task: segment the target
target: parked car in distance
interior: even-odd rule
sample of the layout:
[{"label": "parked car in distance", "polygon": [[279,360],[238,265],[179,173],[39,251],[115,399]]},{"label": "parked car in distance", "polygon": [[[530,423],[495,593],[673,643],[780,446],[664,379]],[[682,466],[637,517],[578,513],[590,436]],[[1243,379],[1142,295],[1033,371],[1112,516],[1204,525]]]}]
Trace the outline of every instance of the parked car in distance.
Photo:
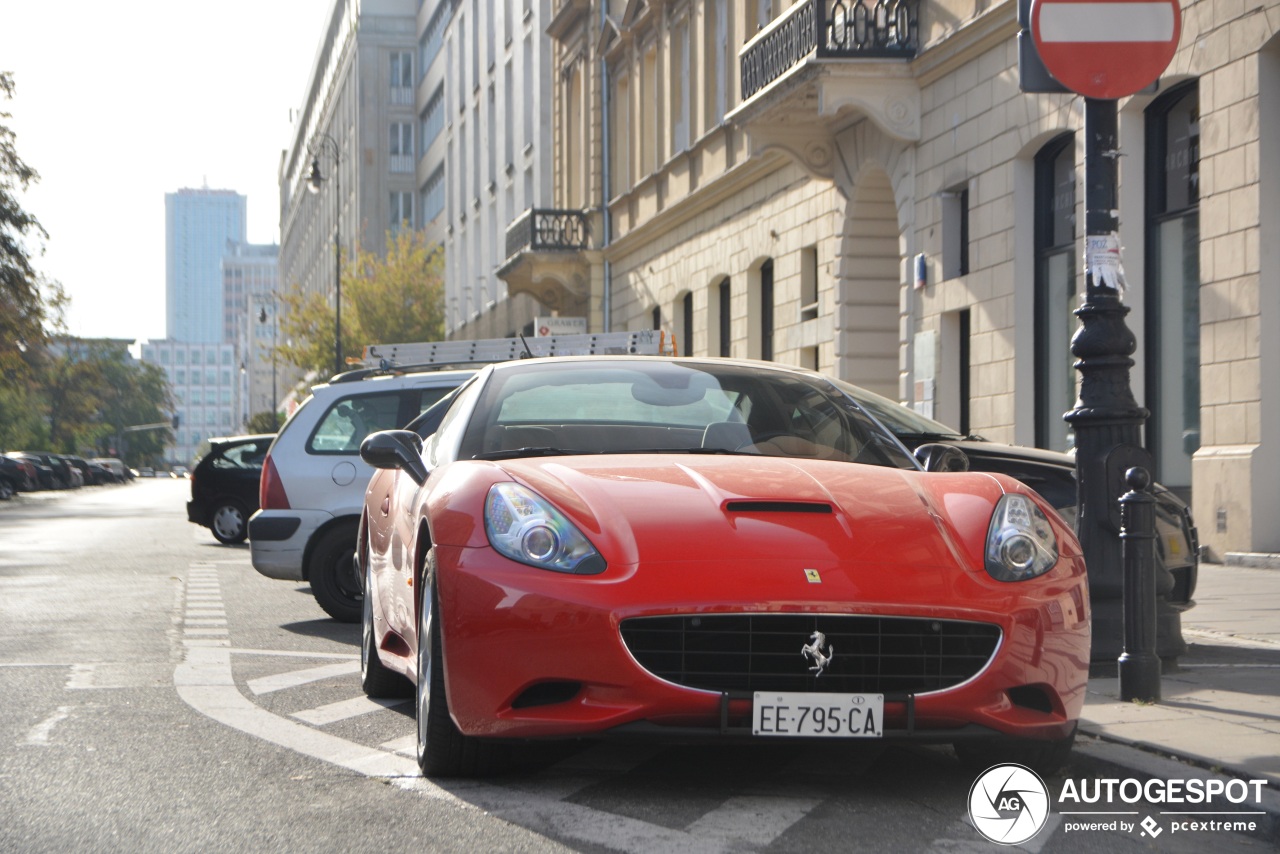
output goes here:
[{"label": "parked car in distance", "polygon": [[35,471],[33,466],[25,460],[5,455],[0,455],[0,500],[7,500],[20,491],[26,491],[34,488],[33,481],[35,477]]},{"label": "parked car in distance", "polygon": [[42,456],[33,453],[20,451],[12,451],[6,455],[26,462],[35,473],[35,482],[33,488],[35,490],[55,489],[60,488],[60,481],[53,467],[46,462]]},{"label": "parked car in distance", "polygon": [[100,485],[103,482],[99,473],[95,471],[88,461],[81,457],[74,455],[63,454],[62,458],[75,469],[79,471],[82,479],[82,484],[86,486]]},{"label": "parked car in distance", "polygon": [[1068,757],[1084,700],[1091,637],[1085,561],[1073,531],[1040,494],[1006,474],[949,471],[960,450],[925,444],[912,453],[829,377],[798,368],[736,360],[568,356],[507,362],[484,368],[458,390],[429,440],[408,429],[374,433],[362,445],[363,459],[380,469],[367,487],[356,554],[366,593],[362,603],[362,687],[371,696],[416,696],[418,762],[426,776],[478,776],[501,770],[523,739],[593,737],[773,741],[775,736],[945,742],[973,769],[1013,761],[1050,773]]},{"label": "parked car in distance", "polygon": [[121,484],[132,477],[130,471],[120,459],[111,457],[100,457],[91,459],[89,463],[101,465],[111,473],[113,481]]},{"label": "parked car in distance", "polygon": [[187,504],[188,521],[210,529],[216,539],[223,544],[242,543],[247,538],[249,517],[258,509],[259,482],[267,450],[274,439],[274,433],[209,439],[210,450],[197,464],[191,476],[191,499]]}]

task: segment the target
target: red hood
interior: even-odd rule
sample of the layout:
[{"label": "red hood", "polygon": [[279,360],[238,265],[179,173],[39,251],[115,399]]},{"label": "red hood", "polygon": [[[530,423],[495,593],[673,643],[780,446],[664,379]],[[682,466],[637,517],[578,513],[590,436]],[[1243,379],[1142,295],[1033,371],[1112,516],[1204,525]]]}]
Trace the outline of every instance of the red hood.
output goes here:
[{"label": "red hood", "polygon": [[[710,557],[723,561],[752,561],[802,558],[816,564],[863,563],[981,568],[986,529],[995,504],[1003,493],[1002,479],[984,474],[932,474],[856,464],[756,456],[680,456],[620,455],[515,459],[498,463],[510,476],[553,502],[600,550],[611,564],[645,561],[687,561]],[[830,512],[800,512],[811,507]]]}]

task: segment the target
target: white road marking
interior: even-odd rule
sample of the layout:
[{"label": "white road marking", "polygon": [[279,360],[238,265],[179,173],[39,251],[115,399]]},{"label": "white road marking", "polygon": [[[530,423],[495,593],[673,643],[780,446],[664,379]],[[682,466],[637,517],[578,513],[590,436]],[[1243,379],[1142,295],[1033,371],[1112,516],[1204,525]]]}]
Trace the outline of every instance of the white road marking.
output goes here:
[{"label": "white road marking", "polygon": [[754,846],[766,846],[810,812],[820,802],[816,800],[775,797],[760,797],[745,796],[731,798],[686,827],[686,831],[697,837],[720,840],[739,850],[743,844]]},{"label": "white road marking", "polygon": [[382,743],[379,748],[387,751],[412,758],[416,756],[416,734],[412,734],[405,736]]},{"label": "white road marking", "polygon": [[316,681],[360,673],[359,661],[353,660],[303,670],[299,670],[251,680],[247,684],[252,693],[259,695],[296,687]]},{"label": "white road marking", "polygon": [[59,706],[54,712],[29,730],[26,739],[26,744],[36,746],[48,745],[51,732],[56,725],[69,717],[71,706]]},{"label": "white road marking", "polygon": [[70,669],[70,673],[64,687],[68,690],[81,690],[94,688],[95,664],[73,664]]},{"label": "white road marking", "polygon": [[362,696],[358,696],[351,699],[333,703],[312,709],[292,713],[291,717],[316,726],[323,726],[405,703],[408,700],[394,699],[375,699]]},{"label": "white road marking", "polygon": [[[174,683],[180,697],[197,711],[228,726],[290,750],[369,776],[390,778],[417,777],[418,769],[415,762],[376,748],[365,747],[288,720],[260,708],[241,694],[234,682],[231,670],[231,653],[229,649],[188,644],[186,658],[175,670]],[[432,783],[425,794],[456,802],[454,797]]]}]

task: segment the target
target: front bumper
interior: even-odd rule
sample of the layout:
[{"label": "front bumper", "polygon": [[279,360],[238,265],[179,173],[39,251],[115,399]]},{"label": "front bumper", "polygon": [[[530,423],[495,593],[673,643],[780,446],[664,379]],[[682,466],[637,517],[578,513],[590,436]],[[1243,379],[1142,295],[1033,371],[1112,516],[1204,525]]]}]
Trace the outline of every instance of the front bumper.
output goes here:
[{"label": "front bumper", "polygon": [[[513,564],[484,549],[437,549],[445,678],[451,713],[463,734],[516,739],[610,735],[670,737],[676,739],[750,737],[752,694],[675,685],[642,667],[621,637],[619,624],[630,617],[678,614],[861,614],[988,623],[999,627],[1001,638],[987,664],[971,677],[942,691],[885,692],[885,738],[945,741],[1002,734],[1035,739],[1060,739],[1070,735],[1083,706],[1090,646],[1087,590],[1082,559],[1063,560],[1075,568],[1018,585],[1002,584],[959,571],[937,572],[936,583],[903,585],[860,574],[860,591],[837,582],[837,572],[821,571],[832,583],[807,589],[779,581],[767,567],[733,567],[735,584],[720,583],[731,577],[699,566],[609,570],[600,577],[569,577]],[[807,638],[797,636],[795,662],[804,671],[800,648]]]}]

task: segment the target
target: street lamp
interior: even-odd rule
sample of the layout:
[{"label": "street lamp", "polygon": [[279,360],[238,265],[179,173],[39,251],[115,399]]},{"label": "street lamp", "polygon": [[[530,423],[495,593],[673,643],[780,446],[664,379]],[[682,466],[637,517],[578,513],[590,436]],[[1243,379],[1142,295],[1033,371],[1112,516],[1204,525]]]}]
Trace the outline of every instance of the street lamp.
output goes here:
[{"label": "street lamp", "polygon": [[[277,319],[277,307],[274,293],[272,293],[272,312],[271,316],[272,346],[272,385],[271,410],[273,417],[273,423],[278,423],[277,371],[276,366],[277,355],[276,351]],[[260,310],[258,318],[260,324],[264,324],[267,320],[267,312],[264,304]]]},{"label": "street lamp", "polygon": [[[334,165],[332,176],[335,189],[335,288],[334,373],[340,373],[343,368],[343,356],[341,338],[341,213],[340,166],[341,162],[340,149],[335,139],[326,133],[318,137],[314,144],[324,149],[332,157]],[[313,156],[308,182],[308,190],[314,194],[318,194],[322,184],[326,179],[321,173],[318,155]]]}]

